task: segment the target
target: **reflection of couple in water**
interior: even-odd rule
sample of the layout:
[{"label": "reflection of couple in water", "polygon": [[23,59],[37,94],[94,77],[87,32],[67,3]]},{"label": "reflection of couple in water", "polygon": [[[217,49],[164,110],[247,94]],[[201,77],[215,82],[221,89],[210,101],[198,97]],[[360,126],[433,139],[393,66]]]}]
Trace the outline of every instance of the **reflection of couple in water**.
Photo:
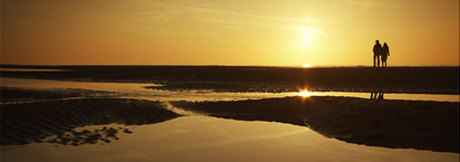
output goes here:
[{"label": "reflection of couple in water", "polygon": [[[389,55],[390,57],[389,48],[386,42],[382,46],[379,41],[380,40],[376,40],[373,49],[374,56],[373,57],[373,67],[380,67],[380,61],[382,62],[381,67],[386,67],[387,65],[387,59]],[[384,98],[384,93],[381,93],[371,92],[370,100],[375,99],[383,100]]]},{"label": "reflection of couple in water", "polygon": [[376,99],[383,100],[384,98],[384,93],[380,93],[372,92],[371,95],[370,99]]},{"label": "reflection of couple in water", "polygon": [[376,43],[373,48],[374,57],[373,58],[374,67],[376,67],[376,61],[377,63],[377,67],[381,66],[380,65],[380,59],[382,62],[382,67],[387,66],[387,59],[389,55],[390,57],[389,48],[386,42],[384,44],[382,48],[382,46],[379,42],[379,40],[375,40]]}]

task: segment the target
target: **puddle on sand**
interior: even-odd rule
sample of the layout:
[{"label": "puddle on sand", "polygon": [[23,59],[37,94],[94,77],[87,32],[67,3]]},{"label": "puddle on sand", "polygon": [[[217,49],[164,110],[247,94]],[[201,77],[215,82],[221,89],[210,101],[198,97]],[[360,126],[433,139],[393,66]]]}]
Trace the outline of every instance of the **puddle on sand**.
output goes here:
[{"label": "puddle on sand", "polygon": [[[195,115],[193,116],[185,116],[159,123],[135,126],[128,126],[116,124],[88,126],[75,129],[77,135],[85,130],[89,130],[84,137],[93,136],[96,131],[101,132],[104,126],[110,132],[104,134],[104,139],[97,138],[98,142],[94,144],[62,145],[55,143],[34,143],[18,146],[0,146],[1,161],[67,161],[71,162],[76,161],[167,161],[314,161],[358,161],[356,160],[383,162],[389,161],[430,162],[434,161],[455,162],[459,161],[458,153],[450,153],[414,150],[415,149],[393,149],[353,144],[322,136],[306,127],[273,122],[251,121],[240,121]],[[258,99],[291,96],[313,96],[317,95],[350,96],[356,97],[369,98],[371,94],[367,93],[318,93],[314,92],[302,93],[218,93],[210,91],[162,91],[142,88],[153,84],[111,83],[97,83],[23,79],[1,78],[1,86],[45,89],[46,88],[77,88],[124,93],[131,98],[167,101],[185,100],[190,101],[205,101]],[[458,103],[458,95],[415,95],[409,94],[407,99],[415,100],[438,100],[436,96],[453,96]],[[405,99],[400,96],[393,98],[391,94],[385,94],[385,99]],[[112,138],[113,129],[118,129],[118,134]],[[439,97],[442,102],[445,97]],[[124,133],[126,128],[130,133]],[[87,140],[86,142],[94,142],[94,140]],[[413,96],[422,96],[420,99]]]},{"label": "puddle on sand", "polygon": [[[253,99],[275,98],[297,96],[334,96],[357,97],[370,99],[372,97],[372,93],[361,93],[339,92],[311,92],[305,91],[293,93],[240,93],[218,92],[214,92],[211,90],[193,90],[173,91],[149,89],[143,87],[152,86],[161,86],[161,85],[149,83],[111,83],[89,82],[56,81],[52,80],[30,79],[4,78],[0,78],[1,86],[8,87],[17,87],[42,89],[57,88],[78,88],[92,90],[105,91],[123,93],[126,98],[132,98],[165,101],[177,101],[181,100],[188,101],[233,101]],[[460,102],[460,95],[447,95],[425,94],[386,94],[382,94],[382,98],[387,99],[407,100],[430,101],[455,102]]]},{"label": "puddle on sand", "polygon": [[[39,144],[35,143],[23,146],[2,147],[2,161],[52,161],[137,161],[141,162],[146,161],[244,161],[352,161],[358,160],[380,162],[394,161],[425,162],[440,161],[447,162],[460,160],[457,153],[443,153],[427,151],[419,151],[411,149],[391,149],[352,144],[325,137],[316,133],[305,127],[271,122],[261,122],[257,121],[251,122],[232,120],[201,116],[185,116],[161,123],[136,126],[122,126],[129,129],[132,133],[119,135],[119,140],[114,140],[109,143],[101,142],[97,144],[76,146],[68,145],[61,145],[57,147],[53,144],[45,143]],[[112,124],[110,125],[89,126],[82,129],[91,130],[96,127],[119,127],[120,125]]]},{"label": "puddle on sand", "polygon": [[0,72],[65,72],[70,70],[62,69],[42,69],[26,68],[0,68]]}]

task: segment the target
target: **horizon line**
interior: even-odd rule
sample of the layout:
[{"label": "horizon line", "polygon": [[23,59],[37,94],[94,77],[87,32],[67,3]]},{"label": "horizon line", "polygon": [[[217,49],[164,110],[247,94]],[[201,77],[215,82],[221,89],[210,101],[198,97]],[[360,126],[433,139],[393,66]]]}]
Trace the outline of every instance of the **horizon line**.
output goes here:
[{"label": "horizon line", "polygon": [[[140,64],[102,64],[98,65],[90,64],[75,64],[69,65],[71,64],[63,65],[56,65],[34,64],[1,64],[0,62],[0,68],[8,68],[3,66],[5,66],[28,67],[26,66],[34,67],[32,66],[38,67],[42,66],[43,67],[62,67],[83,66],[164,66],[191,67],[245,67],[294,67],[305,68],[326,67],[373,67],[373,65],[312,65],[309,67],[303,67],[301,63],[301,65],[210,65],[212,64],[207,65],[203,64],[204,65],[172,65],[160,64],[156,65]],[[389,67],[460,67],[460,65],[396,65],[394,66],[386,66]]]}]

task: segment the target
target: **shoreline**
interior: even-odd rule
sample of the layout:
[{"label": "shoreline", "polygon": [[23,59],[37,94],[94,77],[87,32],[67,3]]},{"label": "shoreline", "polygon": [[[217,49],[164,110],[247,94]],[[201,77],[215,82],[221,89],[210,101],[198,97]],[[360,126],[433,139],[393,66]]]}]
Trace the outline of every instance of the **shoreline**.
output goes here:
[{"label": "shoreline", "polygon": [[[19,101],[18,103],[2,104],[0,109],[2,137],[1,145],[13,145],[57,141],[47,141],[43,138],[57,134],[58,143],[69,144],[69,138],[61,138],[63,133],[67,135],[78,126],[115,123],[129,125],[152,124],[169,120],[183,115],[165,106],[195,114],[244,121],[278,122],[306,127],[326,137],[354,144],[392,148],[410,148],[421,150],[458,153],[459,102],[416,101],[332,96],[299,96],[300,90],[307,90],[357,92],[382,93],[396,92],[405,93],[453,94],[458,95],[458,67],[422,68],[387,68],[383,69],[363,68],[295,68],[233,67],[91,67],[84,66],[65,71],[15,72],[1,72],[2,78],[20,78],[77,81],[81,82],[55,82],[52,86],[65,86],[60,89],[34,89],[20,88],[20,84],[29,85],[31,80],[18,84],[18,88],[0,86],[2,102]],[[194,101],[193,97],[205,97],[211,94],[217,96],[226,92],[261,92],[274,95],[289,92],[296,92],[297,96],[249,98],[242,100],[206,100]],[[161,89],[177,91],[187,91],[181,96],[191,100],[179,101],[176,94]],[[134,83],[146,83],[164,86],[145,88]],[[95,133],[88,132],[89,141],[75,145],[93,143]],[[192,93],[188,90],[211,89],[216,92],[198,91]],[[49,81],[43,81],[35,86],[46,85]],[[21,101],[38,101],[31,103]],[[85,89],[89,84],[91,88]],[[163,92],[170,94],[159,94]]]},{"label": "shoreline", "polygon": [[170,102],[174,106],[215,117],[247,121],[260,121],[279,122],[308,127],[314,131],[328,138],[334,138],[345,142],[370,146],[378,146],[390,148],[411,148],[419,150],[427,150],[445,152],[459,152],[459,132],[459,104],[446,102],[409,101],[389,100],[372,100],[349,97],[327,97],[313,96],[308,98],[300,97],[292,97],[258,100],[237,101],[233,102],[229,101],[203,102]]},{"label": "shoreline", "polygon": [[[0,68],[13,68],[36,69],[64,69],[80,67],[235,67],[252,68],[256,67],[267,68],[373,68],[373,65],[313,65],[309,67],[304,67],[300,65],[296,66],[283,66],[253,65],[128,65],[130,64],[124,65],[83,65],[85,64],[77,65],[49,65],[39,64],[35,65],[25,64],[0,64]],[[412,67],[416,68],[451,67],[460,67],[460,66],[456,65],[397,65],[399,66],[394,66],[380,67],[383,68],[405,68]]]},{"label": "shoreline", "polygon": [[[184,89],[212,89],[223,92],[268,92],[272,93],[287,92],[299,92],[299,90],[320,91],[396,93],[455,94],[460,94],[459,89],[459,67],[389,67],[383,68],[361,67],[297,68],[262,67],[186,66],[62,66],[61,69],[66,71],[48,72],[44,71],[38,72],[1,72],[2,77],[13,78],[25,78],[59,80],[67,81],[94,82],[137,83],[151,83],[165,85],[162,87],[150,87],[156,89],[179,90]],[[57,68],[48,66],[43,68]]]},{"label": "shoreline", "polygon": [[[15,89],[21,91],[25,94],[36,96],[43,95],[39,98],[45,99],[49,99],[49,93],[45,91],[42,93],[37,93],[41,90],[46,90],[57,91],[63,93],[67,93],[68,97],[95,96],[120,96],[136,94],[140,97],[147,99],[152,95],[160,96],[164,96],[167,101],[173,101],[182,100],[193,101],[195,98],[197,101],[216,100],[228,100],[233,97],[234,99],[241,100],[245,98],[249,99],[266,98],[277,98],[293,96],[333,96],[356,97],[368,99],[412,100],[421,101],[456,102],[460,102],[459,95],[429,94],[423,94],[389,93],[367,92],[337,92],[325,91],[327,92],[301,90],[294,92],[280,92],[276,93],[264,91],[255,91],[249,92],[242,88],[230,91],[210,89],[195,89],[192,87],[189,89],[179,88],[173,89],[160,85],[153,86],[149,83],[140,84],[138,83],[115,83],[93,82],[82,82],[30,79],[6,78],[0,77],[1,87],[5,94]],[[1,104],[7,104],[22,101],[7,101],[11,98],[18,94],[4,95]],[[176,95],[183,95],[175,100],[170,97],[166,97],[173,95],[179,97]],[[214,98],[208,96],[221,96]],[[186,95],[189,98],[185,99]]]},{"label": "shoreline", "polygon": [[[1,145],[15,145],[46,142],[53,143],[68,144],[69,139],[58,136],[62,134],[67,134],[77,127],[90,125],[111,124],[137,125],[158,123],[182,116],[164,106],[172,106],[177,109],[207,116],[245,121],[255,121],[276,122],[308,127],[312,130],[326,137],[335,139],[349,143],[392,148],[411,148],[421,150],[429,150],[439,152],[449,152],[458,153],[459,107],[458,102],[413,101],[397,100],[375,100],[352,97],[341,97],[321,96],[270,98],[253,100],[231,101],[205,101],[201,102],[181,101],[171,101],[167,102],[136,99],[127,99],[108,97],[91,97],[91,94],[102,92],[80,90],[66,91],[9,89],[9,94],[16,93],[15,99],[46,98],[54,98],[59,100],[31,103],[5,104],[0,108],[1,120]],[[72,96],[86,96],[80,94],[88,94],[86,98],[67,100],[58,99]],[[45,139],[56,134],[60,141],[50,141]],[[83,142],[78,145],[92,142]]]}]

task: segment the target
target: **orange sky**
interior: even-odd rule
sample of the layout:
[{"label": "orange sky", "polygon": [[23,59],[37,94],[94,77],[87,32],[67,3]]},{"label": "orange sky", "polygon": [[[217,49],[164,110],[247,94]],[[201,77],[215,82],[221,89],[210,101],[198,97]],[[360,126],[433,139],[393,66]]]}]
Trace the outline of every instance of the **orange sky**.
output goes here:
[{"label": "orange sky", "polygon": [[366,1],[358,0],[241,0],[237,1],[193,0],[182,1],[162,0],[65,0],[41,0],[37,1],[1,0],[1,64],[77,65],[253,65],[276,66],[299,66],[305,63],[315,65],[343,65],[347,66],[372,65],[372,47],[376,38],[389,44],[391,55],[388,60],[389,66],[408,66],[459,65],[459,0],[370,0]]}]

